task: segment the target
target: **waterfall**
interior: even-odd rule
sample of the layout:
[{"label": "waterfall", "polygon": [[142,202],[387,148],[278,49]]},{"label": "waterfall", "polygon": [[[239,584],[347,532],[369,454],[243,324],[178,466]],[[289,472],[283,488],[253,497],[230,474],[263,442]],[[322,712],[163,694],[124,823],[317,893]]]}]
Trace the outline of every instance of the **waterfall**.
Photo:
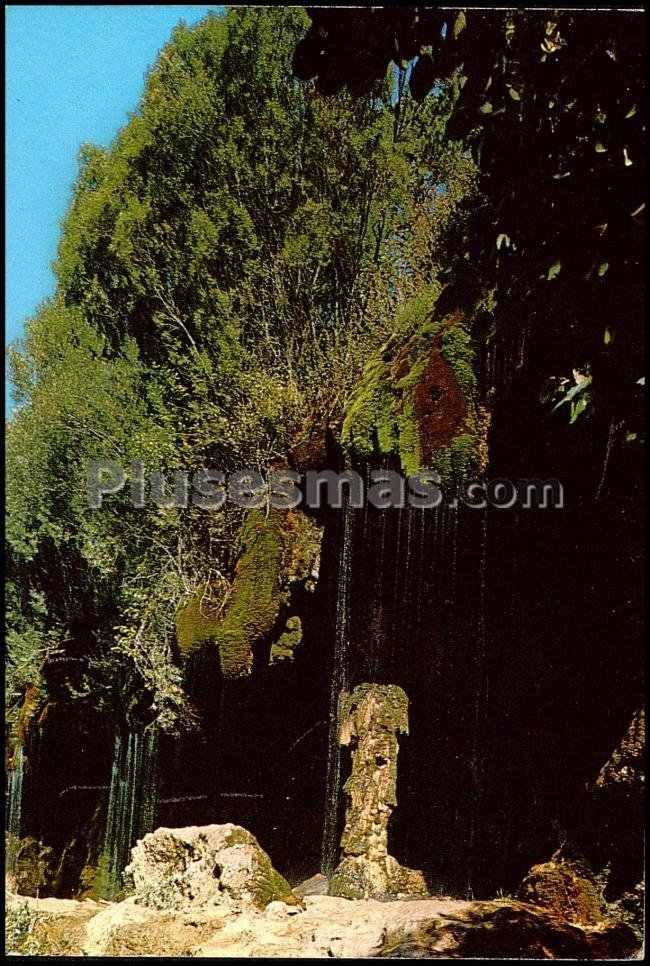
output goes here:
[{"label": "waterfall", "polygon": [[9,772],[7,816],[6,829],[8,836],[7,859],[7,867],[10,872],[13,868],[16,846],[20,838],[22,829],[22,810],[24,767],[25,762],[23,745],[20,745],[16,751],[13,769]]},{"label": "waterfall", "polygon": [[157,734],[154,728],[146,732],[132,732],[116,735],[109,793],[105,835],[100,867],[101,886],[98,890],[111,899],[121,888],[121,875],[130,858],[130,851],[136,840],[154,827],[156,808],[157,783],[156,778],[157,752]]},{"label": "waterfall", "polygon": [[343,509],[343,532],[340,547],[337,581],[335,635],[329,707],[329,727],[325,817],[322,846],[321,867],[324,874],[328,874],[335,868],[338,850],[338,823],[341,781],[341,750],[339,741],[338,708],[340,692],[348,688],[349,597],[351,554],[351,511],[346,497]]}]

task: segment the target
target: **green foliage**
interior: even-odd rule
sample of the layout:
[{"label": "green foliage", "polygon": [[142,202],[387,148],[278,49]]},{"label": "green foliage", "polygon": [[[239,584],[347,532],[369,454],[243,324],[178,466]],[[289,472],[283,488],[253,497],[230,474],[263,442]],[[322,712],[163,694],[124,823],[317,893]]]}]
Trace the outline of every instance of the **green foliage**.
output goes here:
[{"label": "green foliage", "polygon": [[463,325],[452,325],[443,330],[441,340],[441,355],[453,370],[456,379],[465,397],[470,397],[476,391],[475,352],[469,332]]},{"label": "green foliage", "polygon": [[[435,306],[441,287],[431,283],[405,302],[397,314],[394,335],[375,358],[369,362],[359,383],[348,401],[341,437],[343,443],[351,453],[367,458],[375,454],[397,456],[404,472],[411,475],[426,467],[436,469],[445,484],[467,478],[479,462],[478,424],[476,418],[476,396],[475,351],[467,324],[457,319],[435,317]],[[465,414],[461,430],[452,422],[447,439],[439,440],[425,458],[427,428],[418,401],[437,353],[449,368],[461,397]]]},{"label": "green foliage", "polygon": [[[395,110],[388,83],[366,98],[321,98],[291,75],[292,54],[309,21],[300,8],[241,8],[176,30],[148,75],[141,105],[108,148],[83,146],[73,199],[63,224],[56,262],[57,294],[27,323],[25,340],[11,352],[16,409],[7,427],[7,557],[14,593],[9,613],[9,701],[16,710],[28,683],[37,682],[47,656],[76,654],[67,694],[124,713],[135,691],[146,694],[161,727],[174,728],[187,719],[177,657],[176,612],[180,604],[205,597],[218,609],[229,586],[232,594],[219,617],[220,652],[229,674],[245,670],[244,650],[278,617],[277,542],[271,531],[242,533],[243,557],[235,554],[242,515],[228,507],[211,514],[197,508],[133,507],[130,502],[131,462],[140,459],[146,476],[156,469],[193,471],[209,464],[226,471],[245,466],[266,468],[283,461],[308,419],[334,425],[364,366],[394,330],[415,325],[424,277],[430,278],[438,232],[471,182],[471,167],[458,145],[443,144],[444,119],[452,103],[449,91],[418,108],[404,94]],[[127,486],[92,511],[86,500],[86,462],[95,459],[115,459],[127,472]],[[393,444],[394,420],[387,403],[378,418],[384,449]],[[415,461],[417,443],[405,408],[397,431]],[[179,643],[210,637],[205,627],[194,628]]]},{"label": "green foliage", "polygon": [[23,903],[7,908],[5,918],[5,940],[7,953],[17,955],[38,955],[46,952],[34,934],[35,930],[39,923],[43,921],[45,917],[32,908],[28,902],[24,901]]},{"label": "green foliage", "polygon": [[591,390],[592,378],[591,374],[573,370],[573,383],[568,389],[569,381],[565,378],[561,379],[554,387],[554,396],[559,399],[554,406],[552,411],[556,410],[562,406],[568,404],[570,413],[569,421],[572,425],[581,415],[589,409],[591,402]]}]

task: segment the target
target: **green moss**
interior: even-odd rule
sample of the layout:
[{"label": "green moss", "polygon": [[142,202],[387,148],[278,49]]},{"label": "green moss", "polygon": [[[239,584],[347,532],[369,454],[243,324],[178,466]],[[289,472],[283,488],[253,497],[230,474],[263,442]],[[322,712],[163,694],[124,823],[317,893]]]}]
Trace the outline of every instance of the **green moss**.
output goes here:
[{"label": "green moss", "polygon": [[[453,438],[448,446],[438,451],[432,459],[432,468],[439,473],[442,486],[449,486],[458,481],[469,479],[480,460],[479,439],[477,431],[470,433],[464,433]],[[473,419],[471,425],[475,425]]]},{"label": "green moss", "polygon": [[455,325],[443,330],[441,341],[441,355],[452,369],[461,390],[466,398],[472,396],[476,389],[476,377],[474,369],[475,363],[475,353],[471,343],[471,336],[463,325]]},{"label": "green moss", "polygon": [[328,895],[353,900],[365,898],[367,886],[366,878],[363,874],[363,869],[349,860],[344,860],[331,876],[328,886]]},{"label": "green moss", "polygon": [[285,630],[277,641],[272,645],[270,656],[270,663],[272,664],[287,660],[293,659],[295,655],[295,651],[302,641],[302,625],[299,616],[293,616],[288,619],[286,625]]},{"label": "green moss", "polygon": [[402,688],[396,685],[369,684],[360,684],[350,693],[342,695],[340,704],[339,713],[341,720],[349,718],[355,714],[357,708],[370,698],[373,702],[373,710],[372,725],[373,729],[380,729],[392,733],[400,733],[408,734],[408,713],[409,703],[407,695]]},{"label": "green moss", "polygon": [[125,897],[126,891],[120,871],[116,870],[114,863],[110,854],[105,849],[100,856],[97,868],[94,875],[90,892],[91,897],[113,901],[119,901]]},{"label": "green moss", "polygon": [[368,364],[360,382],[347,407],[342,429],[342,443],[363,456],[369,456],[377,447],[382,454],[392,452],[398,438],[398,429],[393,410],[393,401],[390,385],[390,371],[388,365],[380,358]]},{"label": "green moss", "polygon": [[430,317],[434,309],[441,290],[440,286],[436,281],[422,287],[420,291],[406,301],[397,312],[395,320],[395,332],[401,334],[415,328],[421,327]]},{"label": "green moss", "polygon": [[442,319],[434,316],[437,287],[431,286],[405,304],[396,320],[395,333],[378,356],[370,361],[346,408],[341,437],[343,447],[360,458],[370,458],[373,454],[398,456],[403,471],[409,476],[423,469],[425,448],[416,408],[416,394],[426,378],[428,368],[436,352],[451,371],[465,403],[466,415],[462,426],[456,426],[454,434],[444,446],[439,446],[427,461],[427,468],[439,470],[443,483],[449,484],[467,477],[477,464],[479,447],[476,419],[476,394],[475,355],[469,330],[463,318],[454,313]]},{"label": "green moss", "polygon": [[201,598],[194,598],[177,614],[177,635],[180,648],[185,652],[204,642],[213,641],[218,649],[222,673],[228,678],[250,673],[253,645],[270,631],[277,618],[282,600],[280,577],[284,546],[279,511],[271,511],[268,516],[258,509],[247,513],[240,535],[241,550],[230,594],[222,614],[216,617],[207,607],[201,607]]},{"label": "green moss", "polygon": [[245,829],[241,827],[235,827],[226,835],[226,842],[228,847],[232,847],[238,845],[258,845],[253,835]]},{"label": "green moss", "polygon": [[252,660],[252,645],[269,633],[277,618],[282,600],[280,578],[283,550],[283,542],[277,513],[266,518],[261,511],[253,511],[247,515],[242,532],[243,552],[238,563],[232,595],[224,617],[216,628],[214,637],[219,649],[222,672],[228,677],[249,671]]},{"label": "green moss", "polygon": [[[201,644],[211,642],[217,646],[222,671],[225,677],[238,677],[251,671],[254,644],[267,638],[277,621],[281,608],[286,601],[291,582],[309,577],[320,546],[320,529],[303,514],[290,511],[272,510],[267,514],[259,509],[247,513],[240,535],[240,553],[229,595],[221,611],[202,602],[202,595],[197,595],[179,610],[176,621],[178,643],[184,654]],[[293,633],[297,628],[287,628]]]},{"label": "green moss", "polygon": [[418,472],[422,465],[421,442],[417,422],[414,415],[412,402],[405,402],[399,417],[399,453],[401,466],[407,475],[412,475]]},{"label": "green moss", "polygon": [[253,899],[258,908],[263,909],[272,901],[281,901],[290,905],[301,905],[300,901],[293,893],[289,884],[283,876],[275,870],[267,854],[261,851],[259,872],[252,888]]},{"label": "green moss", "polygon": [[31,726],[35,717],[42,707],[43,701],[43,695],[40,688],[36,685],[31,683],[27,685],[21,705],[18,712],[15,724],[14,735],[17,745],[24,745],[27,743]]}]

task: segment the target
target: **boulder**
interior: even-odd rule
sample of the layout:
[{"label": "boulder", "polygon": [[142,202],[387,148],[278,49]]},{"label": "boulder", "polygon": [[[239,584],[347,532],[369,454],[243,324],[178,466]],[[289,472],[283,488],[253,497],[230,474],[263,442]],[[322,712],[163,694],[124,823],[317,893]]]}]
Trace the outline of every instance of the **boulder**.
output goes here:
[{"label": "boulder", "polygon": [[12,877],[15,890],[19,895],[34,897],[48,895],[53,877],[53,865],[54,855],[53,850],[32,837],[26,837],[11,845],[14,856]]},{"label": "boulder", "polygon": [[520,888],[521,898],[536,905],[541,906],[571,922],[587,925],[592,925],[605,921],[608,917],[605,902],[596,881],[587,866],[575,860],[553,858],[548,862],[533,866],[525,878]]},{"label": "boulder", "polygon": [[133,849],[131,861],[124,873],[125,885],[130,889],[137,904],[156,909],[184,909],[212,905],[238,908],[249,907],[261,910],[275,899],[293,905],[300,904],[285,879],[274,869],[270,859],[250,832],[233,824],[179,828],[160,828],[144,836]]},{"label": "boulder", "polygon": [[328,890],[328,879],[323,873],[317,873],[292,888],[297,896],[302,897],[314,895],[326,895]]}]

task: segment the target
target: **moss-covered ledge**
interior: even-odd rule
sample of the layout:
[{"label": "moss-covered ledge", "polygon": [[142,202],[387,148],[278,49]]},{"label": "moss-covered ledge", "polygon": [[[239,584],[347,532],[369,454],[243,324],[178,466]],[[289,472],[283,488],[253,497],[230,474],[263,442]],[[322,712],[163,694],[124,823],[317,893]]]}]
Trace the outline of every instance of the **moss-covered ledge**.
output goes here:
[{"label": "moss-covered ledge", "polygon": [[271,509],[268,514],[262,510],[250,510],[245,517],[240,534],[240,548],[232,582],[225,598],[215,604],[206,593],[196,594],[179,609],[176,620],[177,638],[181,652],[185,655],[199,645],[212,641],[218,650],[222,673],[227,679],[251,673],[255,645],[268,640],[276,627],[281,608],[289,602],[291,586],[295,581],[311,581],[320,550],[321,530],[312,520],[300,511]]},{"label": "moss-covered ledge", "polygon": [[484,461],[485,416],[478,404],[475,354],[471,337],[471,322],[458,308],[441,316],[435,310],[440,288],[432,284],[405,303],[396,320],[395,332],[376,357],[369,362],[357,387],[347,403],[341,438],[342,444],[351,456],[366,459],[379,454],[397,457],[404,472],[410,475],[427,468],[438,471],[444,484],[459,482],[478,470]]}]

